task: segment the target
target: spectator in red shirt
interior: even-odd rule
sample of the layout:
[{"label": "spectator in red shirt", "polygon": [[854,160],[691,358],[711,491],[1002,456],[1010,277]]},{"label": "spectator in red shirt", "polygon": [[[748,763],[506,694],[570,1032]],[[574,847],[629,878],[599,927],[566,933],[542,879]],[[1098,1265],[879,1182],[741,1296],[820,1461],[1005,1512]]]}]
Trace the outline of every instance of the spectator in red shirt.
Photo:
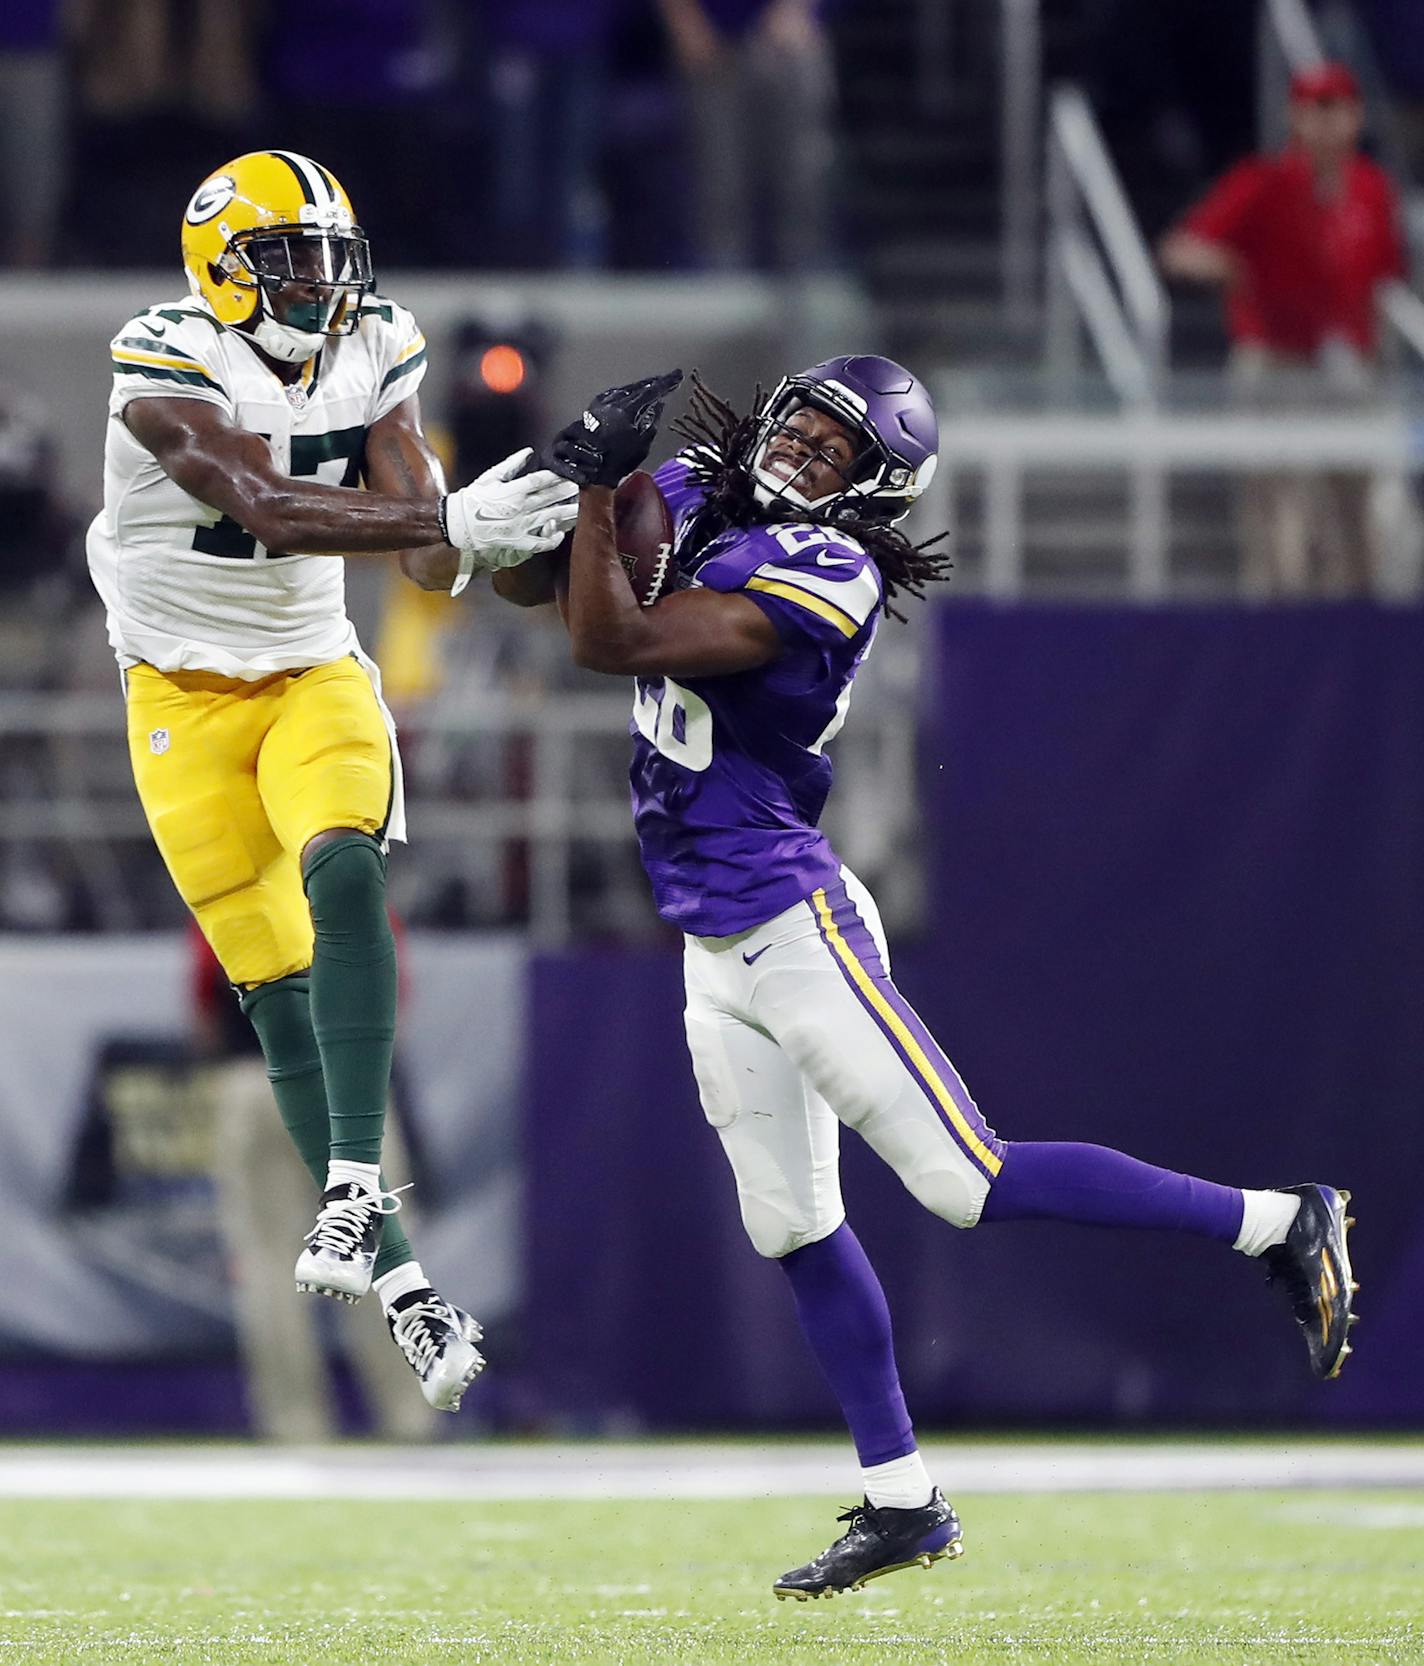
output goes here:
[{"label": "spectator in red shirt", "polygon": [[[1226,174],[1164,239],[1159,254],[1169,277],[1222,286],[1233,347],[1230,372],[1241,397],[1256,407],[1307,406],[1369,396],[1378,344],[1377,303],[1380,288],[1406,272],[1395,188],[1385,172],[1358,151],[1364,114],[1356,78],[1344,64],[1326,64],[1297,74],[1291,84],[1291,144],[1279,155],[1248,158]],[[1335,592],[1368,590],[1374,570],[1367,476],[1331,474],[1321,481],[1276,475],[1246,482],[1243,530],[1251,588],[1261,594],[1300,594],[1318,586]]]}]

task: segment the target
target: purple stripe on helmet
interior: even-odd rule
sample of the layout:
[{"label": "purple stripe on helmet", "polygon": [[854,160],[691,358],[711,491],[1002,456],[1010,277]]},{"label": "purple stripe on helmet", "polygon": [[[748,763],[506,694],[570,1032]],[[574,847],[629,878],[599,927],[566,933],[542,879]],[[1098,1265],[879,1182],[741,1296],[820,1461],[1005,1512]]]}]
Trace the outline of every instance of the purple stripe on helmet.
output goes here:
[{"label": "purple stripe on helmet", "polygon": [[[853,905],[842,882],[825,888],[826,902],[843,941],[876,984],[878,992],[910,1032],[935,1071],[963,1119],[992,1153],[1001,1158],[1006,1148],[983,1119],[957,1072],[911,1007],[899,993],[884,968],[875,939]],[[825,926],[816,910],[819,932],[849,988],[921,1088],[949,1135],[979,1171],[992,1181],[994,1172],[964,1141],[927,1079],[875,1006],[871,1003],[831,943]]]}]

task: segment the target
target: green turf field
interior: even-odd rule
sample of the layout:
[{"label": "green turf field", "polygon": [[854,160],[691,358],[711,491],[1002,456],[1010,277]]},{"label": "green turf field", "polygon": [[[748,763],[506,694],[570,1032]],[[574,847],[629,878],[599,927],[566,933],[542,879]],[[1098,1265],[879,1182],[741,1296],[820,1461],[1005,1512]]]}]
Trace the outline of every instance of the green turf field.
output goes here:
[{"label": "green turf field", "polygon": [[1424,1495],[1402,1492],[961,1496],[968,1552],[960,1561],[897,1574],[833,1602],[777,1604],[768,1591],[772,1577],[822,1546],[836,1529],[828,1501],[527,1504],[280,1502],[3,1502],[0,1511],[0,1660],[57,1666],[96,1661],[181,1663],[484,1662],[617,1662],[620,1666],[874,1662],[1224,1663],[1269,1666],[1284,1662],[1424,1662]]}]

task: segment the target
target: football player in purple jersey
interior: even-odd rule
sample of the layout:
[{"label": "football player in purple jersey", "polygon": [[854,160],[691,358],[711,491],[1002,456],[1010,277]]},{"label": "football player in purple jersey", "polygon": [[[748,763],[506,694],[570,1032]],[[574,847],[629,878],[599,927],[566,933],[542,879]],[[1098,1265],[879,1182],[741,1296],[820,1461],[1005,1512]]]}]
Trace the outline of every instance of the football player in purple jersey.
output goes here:
[{"label": "football player in purple jersey", "polygon": [[568,620],[576,661],[595,670],[637,678],[631,774],[637,834],[660,914],[685,932],[686,1032],[702,1103],[735,1173],[743,1221],[754,1247],[786,1270],[803,1331],[843,1409],[861,1464],[865,1500],[841,1518],[849,1527],[828,1549],[774,1584],[778,1597],[831,1595],[882,1574],[960,1553],[961,1525],[920,1458],[899,1382],[886,1297],[846,1218],[837,1177],[840,1125],[859,1132],[924,1206],[962,1229],[987,1221],[1040,1219],[1189,1232],[1261,1258],[1289,1295],[1317,1376],[1334,1376],[1347,1353],[1353,1291],[1343,1190],[1311,1183],[1277,1191],[1241,1190],[1162,1169],[1096,1145],[1005,1141],[986,1122],[953,1065],[893,982],[875,902],[816,828],[832,779],[825,747],[844,722],[853,682],[883,613],[943,574],[945,563],[896,528],[935,470],[938,426],[926,389],[904,368],[878,356],[836,358],[784,379],[753,417],[741,420],[699,385],[678,430],[691,445],[655,475],[675,520],[676,589],[647,606],[639,604],[614,545],[613,488],[645,458],[678,372],[605,392],[553,442],[553,466],[582,487],[570,565]]}]

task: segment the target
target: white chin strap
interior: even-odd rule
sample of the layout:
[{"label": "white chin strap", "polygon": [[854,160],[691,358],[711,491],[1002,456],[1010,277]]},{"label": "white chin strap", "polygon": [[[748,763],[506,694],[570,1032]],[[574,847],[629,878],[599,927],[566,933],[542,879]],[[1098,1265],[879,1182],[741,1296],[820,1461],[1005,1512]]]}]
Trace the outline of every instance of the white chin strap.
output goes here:
[{"label": "white chin strap", "polygon": [[281,362],[302,363],[312,358],[324,345],[326,337],[323,333],[306,332],[278,322],[269,316],[262,316],[251,332],[255,344],[267,355]]}]

